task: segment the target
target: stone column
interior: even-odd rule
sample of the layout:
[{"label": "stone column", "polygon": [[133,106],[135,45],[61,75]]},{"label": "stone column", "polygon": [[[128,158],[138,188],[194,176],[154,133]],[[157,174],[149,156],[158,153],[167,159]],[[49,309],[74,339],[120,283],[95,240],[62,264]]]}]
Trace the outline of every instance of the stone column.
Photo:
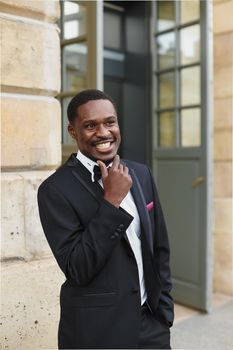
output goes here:
[{"label": "stone column", "polygon": [[232,137],[233,115],[233,21],[232,17],[233,9],[233,0],[218,1],[218,0],[213,2],[213,20],[214,42],[214,210],[215,214],[214,233],[214,291],[217,292],[233,295],[233,244],[232,221],[232,199],[233,195],[232,186]]},{"label": "stone column", "polygon": [[1,33],[2,111],[2,290],[2,330],[3,348],[15,349],[23,349],[56,348],[57,321],[59,312],[58,299],[59,292],[58,287],[62,276],[52,257],[39,220],[37,204],[37,191],[39,184],[59,166],[61,159],[61,125],[60,104],[55,98],[60,89],[60,49],[59,32],[56,22],[59,17],[59,2],[52,0],[45,1],[25,0],[0,0]]}]

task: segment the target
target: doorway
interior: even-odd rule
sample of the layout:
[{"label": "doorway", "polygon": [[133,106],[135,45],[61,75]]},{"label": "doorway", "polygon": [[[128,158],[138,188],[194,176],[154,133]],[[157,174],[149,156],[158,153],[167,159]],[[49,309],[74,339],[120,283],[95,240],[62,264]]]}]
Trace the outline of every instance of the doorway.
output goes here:
[{"label": "doorway", "polygon": [[151,101],[150,97],[151,75],[150,65],[149,27],[149,20],[150,6],[149,2],[139,1],[104,1],[104,91],[113,97],[118,107],[118,115],[122,136],[122,142],[120,151],[121,157],[130,159],[144,163],[150,163],[151,155],[150,119],[151,111],[150,105]]}]

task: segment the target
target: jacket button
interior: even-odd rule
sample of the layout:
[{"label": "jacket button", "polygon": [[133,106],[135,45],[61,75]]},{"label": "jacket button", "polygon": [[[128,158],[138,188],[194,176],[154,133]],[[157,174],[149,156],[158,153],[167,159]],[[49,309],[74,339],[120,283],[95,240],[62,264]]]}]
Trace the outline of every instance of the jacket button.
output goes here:
[{"label": "jacket button", "polygon": [[121,229],[125,228],[124,227],[124,224],[120,224],[119,227]]},{"label": "jacket button", "polygon": [[122,229],[118,227],[116,230],[116,232],[121,233],[122,231]]},{"label": "jacket button", "polygon": [[132,294],[137,294],[139,291],[139,289],[137,288],[132,288],[131,291]]},{"label": "jacket button", "polygon": [[116,234],[112,234],[110,237],[110,239],[116,239],[117,238]]}]

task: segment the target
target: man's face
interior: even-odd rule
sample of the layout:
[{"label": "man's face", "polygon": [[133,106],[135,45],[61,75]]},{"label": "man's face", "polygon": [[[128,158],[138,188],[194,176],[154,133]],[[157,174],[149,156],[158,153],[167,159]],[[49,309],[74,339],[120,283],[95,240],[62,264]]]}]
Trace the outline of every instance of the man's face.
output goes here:
[{"label": "man's face", "polygon": [[81,152],[86,156],[94,160],[109,161],[113,159],[117,153],[121,141],[120,130],[115,109],[112,103],[108,100],[99,99],[101,100],[92,100],[82,105],[78,108],[77,115],[73,125],[68,125],[68,130],[70,134],[76,141]]}]

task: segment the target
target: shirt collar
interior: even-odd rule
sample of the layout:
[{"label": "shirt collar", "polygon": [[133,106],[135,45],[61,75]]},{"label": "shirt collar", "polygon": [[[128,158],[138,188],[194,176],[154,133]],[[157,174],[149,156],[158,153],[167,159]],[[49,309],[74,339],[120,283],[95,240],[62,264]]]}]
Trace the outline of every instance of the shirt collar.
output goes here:
[{"label": "shirt collar", "polygon": [[[93,170],[96,165],[98,166],[98,164],[94,161],[87,157],[79,150],[78,151],[76,157],[86,168],[91,174],[91,179],[93,183],[94,181],[94,172]],[[108,166],[107,168],[111,167],[112,163],[112,161]]]},{"label": "shirt collar", "polygon": [[98,164],[94,161],[87,157],[79,150],[77,153],[77,154],[76,158],[82,163],[91,174],[91,179],[93,183],[94,181],[94,174],[93,169],[96,164],[98,167]]}]

